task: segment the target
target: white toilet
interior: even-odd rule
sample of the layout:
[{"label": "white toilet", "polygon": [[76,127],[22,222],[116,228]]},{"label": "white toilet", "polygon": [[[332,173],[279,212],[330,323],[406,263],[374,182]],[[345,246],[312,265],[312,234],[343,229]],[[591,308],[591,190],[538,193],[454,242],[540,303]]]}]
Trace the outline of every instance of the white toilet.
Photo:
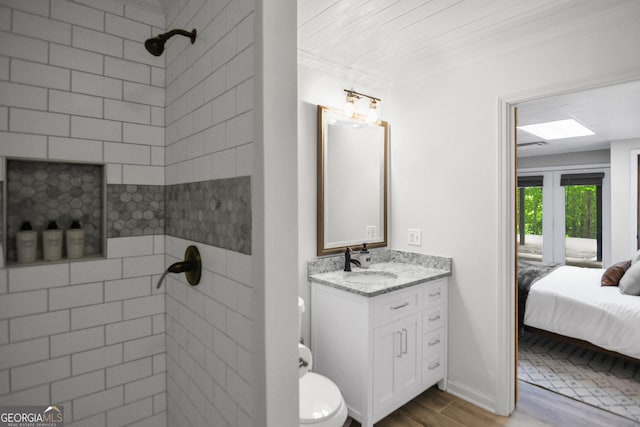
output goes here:
[{"label": "white toilet", "polygon": [[[337,386],[329,379],[321,375],[311,372],[312,362],[311,352],[308,347],[299,343],[299,356],[308,366],[300,366],[299,393],[300,406],[299,413],[301,427],[342,427],[347,418],[348,413],[347,406]],[[298,297],[299,321],[299,337],[300,335],[302,313],[306,310],[303,299]]]}]

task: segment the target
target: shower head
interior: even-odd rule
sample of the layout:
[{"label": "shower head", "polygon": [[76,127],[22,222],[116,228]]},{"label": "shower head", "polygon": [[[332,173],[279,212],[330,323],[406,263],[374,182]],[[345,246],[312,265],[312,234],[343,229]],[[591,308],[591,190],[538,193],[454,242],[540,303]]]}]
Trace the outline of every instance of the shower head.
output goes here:
[{"label": "shower head", "polygon": [[146,40],[144,44],[146,49],[154,56],[159,56],[163,53],[165,44],[167,40],[175,35],[182,35],[190,38],[192,45],[195,41],[197,32],[194,28],[191,33],[184,30],[179,29],[175,29],[168,32]]}]

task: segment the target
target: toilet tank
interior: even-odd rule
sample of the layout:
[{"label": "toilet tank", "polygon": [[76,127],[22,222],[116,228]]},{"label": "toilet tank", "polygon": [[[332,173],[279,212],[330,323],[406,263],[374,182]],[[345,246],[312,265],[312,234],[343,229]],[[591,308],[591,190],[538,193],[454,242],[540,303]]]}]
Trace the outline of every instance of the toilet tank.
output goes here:
[{"label": "toilet tank", "polygon": [[301,337],[301,330],[302,316],[305,311],[305,305],[304,300],[300,297],[298,297],[298,336]]}]

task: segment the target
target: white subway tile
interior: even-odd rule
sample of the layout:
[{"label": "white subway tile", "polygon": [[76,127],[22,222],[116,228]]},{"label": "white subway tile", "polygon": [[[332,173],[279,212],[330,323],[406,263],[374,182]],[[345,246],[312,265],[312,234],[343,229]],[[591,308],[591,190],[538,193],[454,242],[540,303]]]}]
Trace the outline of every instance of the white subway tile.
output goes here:
[{"label": "white subway tile", "polygon": [[124,58],[129,60],[143,63],[152,66],[160,68],[160,67],[164,67],[165,59],[162,55],[157,57],[149,54],[142,42],[146,39],[141,37],[138,41],[124,40]]},{"label": "white subway tile", "polygon": [[236,172],[237,176],[249,176],[253,175],[255,169],[254,150],[254,144],[250,143],[239,147],[236,150]]},{"label": "white subway tile", "polygon": [[9,291],[13,292],[38,289],[41,289],[69,285],[69,264],[58,264],[56,265],[51,265],[33,266],[21,268],[13,268],[9,270]]},{"label": "white subway tile", "polygon": [[126,342],[124,344],[124,360],[127,361],[133,360],[161,353],[165,351],[165,334],[159,334],[148,337]]},{"label": "white subway tile", "polygon": [[[164,412],[158,413],[150,417],[140,421],[130,424],[129,427],[167,427],[167,415],[166,411]],[[244,425],[249,425],[248,423]]]},{"label": "white subway tile", "polygon": [[135,165],[123,165],[123,183],[126,184],[151,185],[164,185],[164,167]]},{"label": "white subway tile", "polygon": [[165,318],[164,309],[163,312],[159,314],[157,314],[152,317],[153,333],[154,335],[160,333],[165,332],[166,328],[165,327]]},{"label": "white subway tile", "polygon": [[253,78],[251,78],[246,81],[240,84],[235,88],[236,92],[236,107],[237,113],[242,113],[251,110],[253,107],[253,103],[254,85]]},{"label": "white subway tile", "polygon": [[[73,92],[89,94],[109,98],[118,99],[122,98],[122,80],[100,76],[77,71],[72,71],[72,80],[71,87]],[[100,65],[100,70],[102,70],[102,65]]]},{"label": "white subway tile", "polygon": [[127,257],[139,255],[150,255],[154,253],[154,236],[138,236],[132,237],[109,238],[107,241],[107,253],[109,258],[116,258]]},{"label": "white subway tile", "polygon": [[226,123],[226,143],[227,147],[233,147],[253,142],[254,138],[253,131],[253,111],[248,112],[230,119]]},{"label": "white subway tile", "polygon": [[125,80],[148,84],[150,83],[150,66],[131,61],[108,57],[105,57],[105,75]]},{"label": "white subway tile", "polygon": [[153,373],[154,375],[166,371],[166,353],[161,353],[153,356]]},{"label": "white subway tile", "polygon": [[166,376],[164,372],[160,374],[156,375],[129,383],[125,385],[125,402],[130,402],[160,393],[166,390]]},{"label": "white subway tile", "polygon": [[236,99],[235,95],[235,91],[231,90],[227,92],[216,98],[211,102],[212,108],[212,123],[215,124],[228,120],[233,117],[236,113],[236,108],[235,103]]},{"label": "white subway tile", "polygon": [[128,101],[157,106],[164,107],[164,89],[162,88],[136,83],[129,82],[124,82],[124,99]]},{"label": "white subway tile", "polygon": [[249,46],[254,43],[254,17],[252,13],[250,15],[241,22],[240,22],[236,28],[236,48],[238,52],[243,50]]},{"label": "white subway tile", "polygon": [[254,59],[253,47],[249,47],[234,57],[226,66],[227,78],[227,89],[232,88],[253,76],[254,68],[253,57]]},{"label": "white subway tile", "polygon": [[151,317],[143,317],[141,318],[122,322],[111,324],[106,326],[106,341],[107,345],[139,338],[150,336],[152,332],[151,321]]},{"label": "white subway tile", "polygon": [[103,55],[92,52],[67,46],[51,43],[50,47],[49,64],[58,66],[75,70],[85,71],[93,73],[97,73],[101,74],[103,69]]},{"label": "white subway tile", "polygon": [[236,175],[236,165],[235,150],[231,149],[219,152],[210,155],[211,161],[211,179],[221,179],[235,177]]},{"label": "white subway tile", "polygon": [[216,328],[214,328],[213,333],[213,349],[216,355],[217,355],[228,365],[233,368],[237,367],[236,366],[237,360],[237,345],[232,339]]},{"label": "white subway tile", "polygon": [[12,107],[20,107],[32,109],[46,110],[47,89],[20,84],[5,82],[0,81],[0,103]]},{"label": "white subway tile", "polygon": [[151,158],[150,147],[147,145],[141,145],[126,143],[118,143],[104,142],[104,156],[105,162],[149,165],[151,162]]},{"label": "white subway tile", "polygon": [[[123,50],[122,43],[122,39],[108,34],[74,26],[73,29],[73,41],[72,45],[75,47],[118,57],[122,57]],[[105,67],[107,62],[109,58],[105,58]]]},{"label": "white subway tile", "polygon": [[16,59],[12,59],[11,64],[11,80],[15,82],[24,83],[37,86],[42,86],[55,89],[70,90],[70,71],[59,67],[24,61]]},{"label": "white subway tile", "polygon": [[48,41],[67,45],[71,44],[71,25],[53,20],[47,18],[15,11],[13,14],[13,25],[14,33],[20,34]]},{"label": "white subway tile", "polygon": [[159,126],[149,126],[127,123],[123,123],[123,141],[125,142],[142,144],[160,146],[165,146],[165,139],[164,128]]},{"label": "white subway tile", "polygon": [[254,306],[254,292],[252,288],[239,284],[238,284],[236,288],[237,296],[237,308],[238,312],[244,316],[249,319],[253,319],[255,307]]},{"label": "white subway tile", "polygon": [[64,0],[51,0],[51,18],[78,25],[95,29],[100,31],[104,31],[104,12]]},{"label": "white subway tile", "polygon": [[116,345],[107,346],[92,350],[80,353],[76,353],[72,355],[72,373],[74,376],[80,374],[105,368],[123,363],[122,356],[122,344],[114,344]]},{"label": "white subway tile", "polygon": [[11,385],[12,391],[16,391],[32,387],[38,385],[52,382],[64,378],[69,377],[71,373],[70,362],[70,358],[67,356],[59,358],[31,364],[26,366],[11,369]]},{"label": "white subway tile", "polygon": [[7,131],[8,129],[8,115],[9,109],[6,107],[0,107],[0,130],[3,131]]},{"label": "white subway tile", "polygon": [[49,16],[49,0],[31,0],[26,2],[23,0],[1,0],[0,4],[11,8],[25,11],[44,16]]},{"label": "white subway tile", "polygon": [[154,396],[153,399],[153,407],[154,413],[158,413],[161,412],[166,411],[166,391],[165,393],[161,393]]},{"label": "white subway tile", "polygon": [[107,180],[107,184],[122,184],[122,165],[118,164],[107,164],[106,167]]},{"label": "white subway tile", "polygon": [[55,335],[51,337],[51,357],[55,357],[63,355],[72,354],[104,346],[104,326],[99,326],[97,327]]},{"label": "white subway tile", "polygon": [[[151,35],[151,28],[149,25],[128,19],[123,17],[110,14],[106,14],[106,21],[105,32],[124,38],[132,40],[147,40]],[[125,46],[125,53],[126,51],[126,44]]]},{"label": "white subway tile", "polygon": [[248,381],[252,381],[253,377],[253,368],[254,362],[251,353],[241,347],[237,347],[237,371],[244,379]]},{"label": "white subway tile", "polygon": [[108,301],[123,300],[145,296],[149,296],[151,293],[151,286],[150,279],[147,275],[143,277],[138,277],[114,281],[105,282],[105,300]]},{"label": "white subway tile", "polygon": [[9,78],[9,70],[10,58],[6,57],[1,57],[0,55],[0,80],[8,80]]},{"label": "white subway tile", "polygon": [[164,88],[165,82],[165,72],[164,68],[152,67],[151,70],[151,84],[155,86],[159,86],[163,88]]},{"label": "white subway tile", "polygon": [[0,39],[0,55],[13,58],[18,58],[45,63],[47,62],[48,52],[48,43],[43,41],[10,33],[3,33]]},{"label": "white subway tile", "polygon": [[141,359],[111,367],[106,369],[106,382],[107,388],[109,388],[126,383],[141,379],[142,378],[152,376],[152,357],[147,358]]},{"label": "white subway tile", "polygon": [[165,109],[162,107],[158,107],[152,106],[151,109],[151,124],[154,126],[160,126],[164,127],[165,123]]},{"label": "white subway tile", "polygon": [[150,110],[150,106],[135,103],[116,100],[104,99],[104,117],[107,119],[145,124],[150,124],[151,113]]},{"label": "white subway tile", "polygon": [[224,93],[226,89],[226,76],[224,68],[221,68],[216,71],[208,76],[203,82],[204,98],[207,102],[214,99]]},{"label": "white subway tile", "polygon": [[121,1],[115,0],[74,0],[78,3],[84,4],[110,13],[122,16],[124,15],[124,6]]},{"label": "white subway tile", "polygon": [[227,251],[227,275],[231,278],[246,285],[252,286],[252,260],[251,255],[248,255],[232,251]]},{"label": "white subway tile", "polygon": [[220,412],[227,422],[233,425],[237,425],[237,405],[235,401],[229,396],[226,390],[221,388],[219,385],[215,384],[214,387],[214,397],[213,401],[214,405]]},{"label": "white subway tile", "polygon": [[4,370],[6,371],[0,371],[0,396],[7,394],[11,391],[10,390],[9,383],[10,385],[9,376],[9,370]]},{"label": "white subway tile", "polygon": [[155,166],[164,166],[165,164],[165,151],[164,147],[151,147],[151,164]]},{"label": "white subway tile", "polygon": [[[0,269],[0,294],[6,294],[8,291],[8,273],[7,269]],[[4,167],[0,165],[0,177],[4,177]],[[3,245],[0,244],[0,249]],[[1,161],[0,164],[2,163]]]},{"label": "white subway tile", "polygon": [[100,141],[81,139],[54,137],[49,137],[49,158],[70,161],[93,162],[103,162],[103,143]]},{"label": "white subway tile", "polygon": [[10,319],[10,336],[12,341],[19,341],[28,339],[41,337],[67,331],[69,330],[69,314],[68,310],[62,310],[53,312]]},{"label": "white subway tile", "polygon": [[73,401],[73,419],[80,419],[120,406],[124,403],[123,387],[119,386],[86,396],[78,398]]},{"label": "white subway tile", "polygon": [[49,291],[49,310],[55,310],[83,306],[102,303],[103,293],[103,286],[101,282],[99,283],[93,283],[74,286],[68,286],[51,289]]},{"label": "white subway tile", "polygon": [[253,387],[233,370],[229,370],[227,378],[227,390],[230,396],[246,411],[251,412],[253,408],[253,394],[254,392]]},{"label": "white subway tile", "polygon": [[[236,39],[233,31],[226,34],[223,38],[219,40],[213,48],[212,63],[212,68],[216,70],[220,68],[224,65],[229,63],[236,55]],[[228,85],[227,87],[232,87]]]},{"label": "white subway tile", "polygon": [[122,133],[122,123],[114,121],[72,116],[71,119],[71,137],[77,138],[102,140],[111,141],[121,141]]},{"label": "white subway tile", "polygon": [[111,302],[113,303],[108,303],[89,306],[71,309],[71,326],[73,330],[82,329],[94,326],[118,322],[122,320],[122,304],[119,302]]},{"label": "white subway tile", "polygon": [[51,384],[52,402],[61,402],[66,401],[91,394],[105,389],[105,376],[103,371],[96,371],[54,382]]},{"label": "white subway tile", "polygon": [[153,238],[153,252],[156,254],[164,254],[165,252],[165,236],[163,235],[154,235]]},{"label": "white subway tile", "polygon": [[85,283],[98,281],[120,279],[122,276],[121,260],[117,259],[107,259],[103,260],[70,263],[70,270],[71,283]]},{"label": "white subway tile", "polygon": [[102,106],[103,102],[102,98],[97,97],[54,90],[49,90],[49,111],[86,116],[98,117],[101,118],[103,114]]},{"label": "white subway tile", "polygon": [[11,109],[9,129],[13,132],[24,132],[48,135],[69,136],[69,116],[63,114],[51,113],[29,110],[24,110],[15,108]]},{"label": "white subway tile", "polygon": [[236,342],[248,350],[252,349],[253,326],[252,321],[246,318],[234,311],[230,310],[227,313],[227,334]]},{"label": "white subway tile", "polygon": [[124,301],[124,319],[130,319],[164,313],[165,308],[164,295],[162,294],[131,299]]},{"label": "white subway tile", "polygon": [[49,358],[49,349],[48,338],[41,338],[33,340],[0,346],[0,370],[31,363]]},{"label": "white subway tile", "polygon": [[8,324],[8,320],[4,320],[0,321],[0,345],[2,345],[7,344],[9,340],[8,336],[9,332]]},{"label": "white subway tile", "polygon": [[165,28],[165,18],[163,12],[159,10],[155,12],[146,7],[139,6],[129,3],[125,5],[125,16],[133,20],[140,21],[159,28]]},{"label": "white subway tile", "polygon": [[18,392],[9,394],[2,397],[0,397],[0,405],[24,405],[26,401],[31,405],[49,405],[51,402],[49,394],[49,385],[41,385],[33,388]]},{"label": "white subway tile", "polygon": [[37,313],[42,313],[47,311],[47,290],[42,290],[40,291],[24,292],[7,294],[2,296],[0,299],[0,319],[3,319]]},{"label": "white subway tile", "polygon": [[149,256],[132,257],[123,259],[123,277],[131,277],[155,274],[160,274],[165,271],[164,264],[164,255],[147,255]]},{"label": "white subway tile", "polygon": [[152,398],[148,398],[113,409],[107,412],[107,427],[115,427],[129,425],[133,422],[147,418],[153,415],[153,403]]}]

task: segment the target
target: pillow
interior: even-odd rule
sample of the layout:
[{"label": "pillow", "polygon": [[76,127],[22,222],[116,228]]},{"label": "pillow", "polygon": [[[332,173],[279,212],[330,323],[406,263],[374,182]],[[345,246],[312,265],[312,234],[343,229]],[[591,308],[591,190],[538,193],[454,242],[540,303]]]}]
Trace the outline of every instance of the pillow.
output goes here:
[{"label": "pillow", "polygon": [[601,286],[618,286],[620,280],[631,265],[631,260],[619,262],[609,267],[604,273],[601,280]]},{"label": "pillow", "polygon": [[631,263],[632,265],[639,261],[640,259],[640,250],[638,251],[637,251],[633,257],[632,256]]},{"label": "pillow", "polygon": [[621,293],[629,295],[640,295],[640,262],[637,262],[628,269],[622,277],[619,282],[619,288]]}]

